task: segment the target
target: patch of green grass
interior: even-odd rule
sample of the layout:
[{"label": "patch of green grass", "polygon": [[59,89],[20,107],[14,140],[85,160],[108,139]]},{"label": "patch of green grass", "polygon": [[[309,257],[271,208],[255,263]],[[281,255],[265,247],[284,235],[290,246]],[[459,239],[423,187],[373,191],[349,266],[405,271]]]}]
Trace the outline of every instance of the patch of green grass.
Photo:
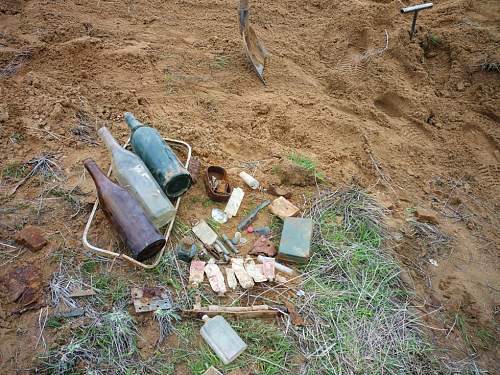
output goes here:
[{"label": "patch of green grass", "polygon": [[325,177],[323,173],[318,171],[316,163],[311,159],[307,157],[304,155],[293,152],[289,155],[289,160],[295,164],[296,165],[306,170],[311,172],[318,180],[324,180]]},{"label": "patch of green grass", "polygon": [[196,195],[190,197],[189,196],[188,203],[190,206],[205,202],[203,201],[205,200]]},{"label": "patch of green grass", "polygon": [[30,205],[29,203],[21,202],[10,202],[14,205],[10,206],[4,205],[4,207],[0,207],[0,214],[5,214],[5,215],[14,213],[20,210],[22,210],[30,207]]},{"label": "patch of green grass", "polygon": [[173,234],[180,238],[181,238],[187,235],[191,230],[191,228],[180,219],[176,216],[172,230]]},{"label": "patch of green grass", "polygon": [[114,278],[110,275],[104,274],[98,274],[93,281],[93,287],[99,291],[100,296],[102,296],[105,300],[109,300],[112,304],[116,304],[116,303],[126,299],[129,295],[129,288],[127,284],[121,279]]},{"label": "patch of green grass", "polygon": [[273,165],[271,169],[271,174],[277,175],[281,173],[281,167],[278,165]]},{"label": "patch of green grass", "polygon": [[203,200],[202,205],[205,208],[207,208],[214,204],[215,202],[214,203],[211,199],[207,198]]},{"label": "patch of green grass", "polygon": [[79,206],[79,201],[72,193],[72,191],[65,190],[60,188],[57,188],[50,190],[50,195],[54,197],[58,197],[63,199],[65,202],[69,203],[72,207],[76,207]]},{"label": "patch of green grass", "polygon": [[476,337],[480,340],[481,344],[482,347],[486,349],[492,347],[495,343],[495,337],[493,333],[487,329],[481,328],[476,333]]},{"label": "patch of green grass", "polygon": [[[143,367],[148,365],[138,357],[136,341],[137,337],[137,330],[135,321],[127,311],[120,310],[100,314],[93,325],[81,326],[72,331],[72,335],[67,344],[51,348],[48,353],[43,353],[40,358],[39,373],[44,374],[72,374],[89,373],[80,371],[83,368],[103,370],[113,368],[113,374],[134,374],[145,373]],[[142,370],[135,372],[129,371],[136,368]]]},{"label": "patch of green grass", "polygon": [[14,162],[9,164],[2,170],[2,176],[6,178],[9,178],[14,180],[18,180],[24,178],[29,172],[29,168],[26,164],[18,162]]},{"label": "patch of green grass", "polygon": [[218,222],[211,218],[207,218],[205,221],[214,231],[219,232],[221,225],[222,224]]},{"label": "patch of green grass", "polygon": [[271,240],[276,247],[278,247],[280,242],[282,232],[284,223],[280,218],[272,214],[271,219],[269,226],[271,230],[271,233],[273,236]]},{"label": "patch of green grass", "polygon": [[99,264],[95,260],[91,259],[87,259],[82,263],[81,268],[81,270],[85,273],[89,274],[93,274],[97,271]]},{"label": "patch of green grass", "polygon": [[64,318],[51,316],[53,317],[51,317],[48,318],[46,323],[46,327],[54,329],[57,328],[59,328],[63,326],[65,321]]},{"label": "patch of green grass", "polygon": [[455,325],[459,332],[465,344],[472,352],[476,352],[476,349],[473,342],[472,338],[469,334],[469,329],[466,316],[459,312],[455,314]]},{"label": "patch of green grass", "polygon": [[175,78],[173,74],[167,70],[164,75],[164,80],[167,94],[173,94],[175,91],[174,84]]},{"label": "patch of green grass", "polygon": [[11,141],[15,143],[19,143],[23,141],[25,139],[25,135],[21,133],[14,133],[9,137]]},{"label": "patch of green grass", "polygon": [[430,42],[433,46],[437,46],[441,43],[441,39],[437,35],[430,33],[429,32],[428,38]]},{"label": "patch of green grass", "polygon": [[[322,356],[311,355],[307,364],[309,373],[340,374],[344,373],[367,374],[404,374],[407,369],[421,368],[414,373],[434,373],[432,349],[412,328],[412,320],[418,320],[407,307],[407,294],[399,280],[399,266],[383,249],[383,241],[386,231],[383,223],[384,211],[374,200],[358,188],[351,187],[332,192],[325,192],[313,200],[310,215],[315,221],[315,233],[313,244],[314,253],[309,263],[302,268],[308,275],[301,286],[306,296],[294,299],[295,305],[309,316],[313,316],[320,321],[310,329],[294,331],[296,340],[309,354],[323,352]],[[320,329],[322,335],[311,334],[311,330]]]},{"label": "patch of green grass", "polygon": [[221,70],[225,68],[229,63],[230,62],[229,57],[228,57],[224,55],[220,55],[215,57],[213,65],[214,68],[217,69]]},{"label": "patch of green grass", "polygon": [[175,260],[175,256],[174,251],[166,251],[159,263],[158,266],[151,270],[149,272],[155,276],[155,277],[161,284],[171,286],[177,291],[181,290],[182,286],[178,279],[178,274],[176,269]]}]

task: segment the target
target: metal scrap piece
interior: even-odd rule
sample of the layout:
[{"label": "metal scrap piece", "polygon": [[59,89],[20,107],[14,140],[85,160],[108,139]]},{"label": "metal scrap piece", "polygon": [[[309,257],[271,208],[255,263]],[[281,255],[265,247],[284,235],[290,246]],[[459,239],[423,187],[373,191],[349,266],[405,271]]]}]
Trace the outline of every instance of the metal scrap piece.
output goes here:
[{"label": "metal scrap piece", "polygon": [[249,18],[249,0],[240,0],[239,9],[239,16],[240,34],[242,35],[243,43],[246,55],[250,62],[253,68],[264,85],[266,84],[264,77],[264,71],[269,59],[269,54],[263,43],[258,38],[254,30],[250,25]]},{"label": "metal scrap piece", "polygon": [[131,294],[135,310],[138,313],[153,311],[160,309],[168,309],[172,307],[172,301],[168,292],[166,289],[159,287],[153,287],[137,288],[133,287],[135,288],[131,288]]},{"label": "metal scrap piece", "polygon": [[39,269],[31,265],[23,265],[14,269],[5,275],[0,280],[0,295],[3,295],[9,303],[17,302],[21,307],[25,307],[38,301],[41,296],[42,282],[42,277]]},{"label": "metal scrap piece", "polygon": [[249,254],[254,255],[263,255],[267,257],[272,257],[276,255],[277,251],[273,243],[267,237],[263,236],[261,236],[255,241],[252,249],[249,253]]}]

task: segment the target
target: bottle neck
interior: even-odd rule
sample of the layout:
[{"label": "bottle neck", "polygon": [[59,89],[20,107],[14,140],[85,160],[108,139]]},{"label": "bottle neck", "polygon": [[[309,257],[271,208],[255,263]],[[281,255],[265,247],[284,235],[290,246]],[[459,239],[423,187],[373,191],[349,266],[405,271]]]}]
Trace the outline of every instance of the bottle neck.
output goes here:
[{"label": "bottle neck", "polygon": [[109,130],[105,127],[103,127],[98,130],[98,134],[99,136],[105,144],[107,148],[111,151],[113,151],[117,149],[121,149],[120,145],[112,135]]},{"label": "bottle neck", "polygon": [[137,129],[144,126],[144,124],[143,124],[137,120],[133,114],[129,112],[126,112],[124,115],[124,119],[127,125],[130,129],[132,133]]},{"label": "bottle neck", "polygon": [[101,186],[103,182],[109,181],[107,177],[102,171],[93,159],[88,158],[83,161],[84,166],[94,181],[97,187]]}]

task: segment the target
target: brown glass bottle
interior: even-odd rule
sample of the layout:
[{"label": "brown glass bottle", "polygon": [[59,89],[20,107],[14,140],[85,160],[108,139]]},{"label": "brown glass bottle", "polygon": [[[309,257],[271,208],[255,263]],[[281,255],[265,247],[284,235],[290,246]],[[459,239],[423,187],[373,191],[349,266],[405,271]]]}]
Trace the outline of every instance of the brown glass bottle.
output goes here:
[{"label": "brown glass bottle", "polygon": [[93,159],[86,159],[83,163],[85,167],[93,179],[96,186],[97,193],[101,207],[114,228],[118,233],[120,237],[127,247],[132,253],[134,259],[141,261],[149,258],[159,252],[165,244],[165,239],[158,231],[147,216],[142,208],[139,204],[130,194],[127,190],[112,182],[102,171],[97,165]]}]

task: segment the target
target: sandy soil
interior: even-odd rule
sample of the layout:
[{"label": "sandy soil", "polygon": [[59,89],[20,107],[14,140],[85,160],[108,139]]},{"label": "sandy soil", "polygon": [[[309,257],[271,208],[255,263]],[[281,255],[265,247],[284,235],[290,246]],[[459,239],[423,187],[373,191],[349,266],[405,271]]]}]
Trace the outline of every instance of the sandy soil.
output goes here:
[{"label": "sandy soil", "polygon": [[[105,148],[95,145],[96,129],[104,124],[123,141],[129,133],[122,120],[124,110],[133,112],[139,119],[153,124],[166,136],[188,141],[204,164],[225,165],[235,180],[242,163],[259,160],[256,177],[267,182],[277,181],[272,168],[295,150],[314,159],[333,185],[355,182],[373,192],[392,213],[390,222],[397,238],[394,253],[405,268],[404,278],[415,288],[422,312],[440,311],[427,317],[430,336],[459,359],[472,353],[459,329],[450,329],[457,312],[464,315],[479,364],[495,373],[498,346],[480,345],[472,333],[487,329],[498,339],[500,278],[499,274],[500,90],[499,72],[480,70],[484,61],[500,62],[500,2],[489,0],[436,0],[434,8],[418,15],[418,34],[411,42],[407,36],[412,17],[399,15],[399,8],[410,2],[385,0],[326,1],[253,1],[250,20],[272,56],[266,75],[268,85],[264,87],[246,63],[238,30],[236,2],[224,0],[124,0],[30,0],[1,0],[0,5],[0,143],[4,156],[0,161],[0,170],[14,162],[26,162],[43,152],[55,152],[67,178],[63,187],[70,189],[78,185],[86,193],[94,190],[80,162],[91,155],[103,166],[110,162]],[[38,254],[24,253],[16,263],[5,266],[3,273],[24,262],[40,265],[46,283],[53,269],[47,258],[61,243],[80,250],[80,237],[86,217],[84,213],[71,218],[72,210],[60,200],[48,200],[42,212],[22,204],[34,202],[44,188],[33,179],[22,186],[14,196],[1,198],[0,240],[7,243],[25,223],[41,224],[52,243]],[[0,365],[7,374],[30,367],[38,334],[38,310],[11,316],[11,307],[4,302],[0,311]],[[407,235],[407,220],[416,207],[432,209],[442,231],[452,239],[449,246],[436,247]],[[180,215],[187,221],[204,214],[201,204],[184,205]],[[16,184],[5,175],[1,183],[2,197]],[[200,185],[190,195],[203,192]]]}]

